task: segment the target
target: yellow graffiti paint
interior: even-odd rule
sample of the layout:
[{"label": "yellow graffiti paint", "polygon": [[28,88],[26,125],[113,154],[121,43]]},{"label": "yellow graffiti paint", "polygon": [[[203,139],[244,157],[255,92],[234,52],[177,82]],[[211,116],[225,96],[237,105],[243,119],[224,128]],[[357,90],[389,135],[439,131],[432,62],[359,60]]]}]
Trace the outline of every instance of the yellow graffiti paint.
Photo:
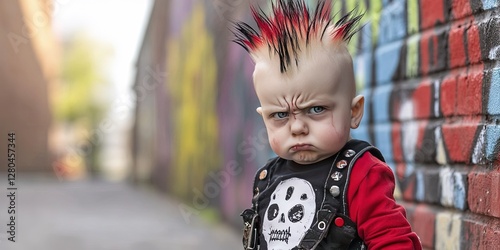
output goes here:
[{"label": "yellow graffiti paint", "polygon": [[342,7],[342,3],[339,1],[332,0],[332,6],[331,11],[332,11],[331,15],[333,16],[332,22],[334,23],[338,21],[340,19],[340,15]]},{"label": "yellow graffiti paint", "polygon": [[407,17],[408,22],[407,24],[408,34],[413,34],[419,31],[419,9],[418,0],[408,0],[407,3]]},{"label": "yellow graffiti paint", "polygon": [[379,23],[381,15],[382,9],[382,4],[381,0],[374,0],[370,2],[370,7],[369,11],[371,23],[372,31],[372,44],[376,44],[378,39],[379,31]]},{"label": "yellow graffiti paint", "polygon": [[167,69],[168,75],[167,88],[170,102],[169,107],[165,107],[165,111],[169,110],[168,118],[172,125],[170,132],[173,138],[170,143],[171,153],[170,172],[167,178],[169,185],[174,193],[183,197],[187,197],[194,191],[204,192],[205,177],[220,164],[220,153],[218,149],[218,120],[216,107],[217,93],[217,68],[214,45],[214,39],[205,26],[205,11],[200,3],[195,3],[190,19],[182,25],[181,36],[169,39],[167,46]]},{"label": "yellow graffiti paint", "polygon": [[[346,3],[346,8],[348,11],[356,9],[359,13],[365,13],[360,21],[361,25],[367,23],[368,18],[366,14],[367,12],[367,8],[364,1],[352,0],[347,0]],[[359,36],[363,36],[363,30],[361,30],[358,34],[352,37],[350,42],[349,45],[349,51],[353,54],[357,54],[357,53],[360,48],[356,47],[358,46]]]},{"label": "yellow graffiti paint", "polygon": [[419,56],[419,46],[420,36],[414,36],[407,40],[407,52],[406,65],[407,63],[406,70],[406,76],[409,77],[414,77],[418,76]]}]

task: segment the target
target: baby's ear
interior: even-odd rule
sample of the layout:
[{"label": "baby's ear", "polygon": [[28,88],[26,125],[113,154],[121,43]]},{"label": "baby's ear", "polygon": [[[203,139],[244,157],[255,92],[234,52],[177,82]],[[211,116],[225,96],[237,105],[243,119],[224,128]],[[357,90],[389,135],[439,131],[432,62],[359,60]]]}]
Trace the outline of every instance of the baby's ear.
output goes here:
[{"label": "baby's ear", "polygon": [[351,105],[351,127],[352,129],[356,129],[359,125],[363,116],[364,110],[364,96],[360,95],[359,95],[354,98],[353,99]]},{"label": "baby's ear", "polygon": [[262,117],[262,107],[259,107],[256,109],[257,113],[259,113]]}]

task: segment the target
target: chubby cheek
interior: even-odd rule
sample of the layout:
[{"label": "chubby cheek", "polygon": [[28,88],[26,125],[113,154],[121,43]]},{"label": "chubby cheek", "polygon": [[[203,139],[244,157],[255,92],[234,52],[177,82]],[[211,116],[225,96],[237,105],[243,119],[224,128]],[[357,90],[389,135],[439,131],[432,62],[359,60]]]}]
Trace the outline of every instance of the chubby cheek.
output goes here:
[{"label": "chubby cheek", "polygon": [[281,155],[281,145],[280,141],[276,138],[274,137],[270,137],[269,140],[270,145],[272,149],[276,154]]},{"label": "chubby cheek", "polygon": [[332,115],[331,119],[331,123],[329,125],[331,130],[336,132],[340,136],[345,135],[343,134],[349,133],[350,127],[350,117],[346,114],[339,114],[338,116]]},{"label": "chubby cheek", "polygon": [[270,146],[275,153],[280,156],[282,156],[281,152],[283,143],[284,136],[282,135],[283,131],[272,126],[272,124],[266,124],[267,133]]},{"label": "chubby cheek", "polygon": [[350,127],[346,124],[342,122],[332,122],[332,123],[325,126],[322,130],[325,134],[324,133],[323,141],[330,141],[336,143],[342,143],[343,141],[347,141],[348,136],[349,138]]}]

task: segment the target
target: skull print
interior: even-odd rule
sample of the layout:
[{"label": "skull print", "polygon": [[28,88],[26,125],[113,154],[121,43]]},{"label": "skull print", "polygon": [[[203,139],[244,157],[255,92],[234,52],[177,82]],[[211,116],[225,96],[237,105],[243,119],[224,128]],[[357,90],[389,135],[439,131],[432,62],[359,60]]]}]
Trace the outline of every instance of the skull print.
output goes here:
[{"label": "skull print", "polygon": [[279,183],[275,190],[270,197],[270,202],[263,219],[263,235],[267,243],[269,249],[291,249],[298,245],[305,232],[309,229],[314,219],[314,215],[316,211],[315,193],[310,183],[304,179],[294,178],[290,178]]}]

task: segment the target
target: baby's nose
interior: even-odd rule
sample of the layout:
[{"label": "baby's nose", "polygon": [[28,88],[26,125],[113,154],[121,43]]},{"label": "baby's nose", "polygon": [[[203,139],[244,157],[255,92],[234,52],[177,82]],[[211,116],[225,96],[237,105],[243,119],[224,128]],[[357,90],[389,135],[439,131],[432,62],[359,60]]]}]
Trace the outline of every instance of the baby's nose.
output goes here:
[{"label": "baby's nose", "polygon": [[290,129],[293,135],[297,135],[306,134],[308,133],[308,128],[307,124],[300,115],[298,115],[292,114],[292,116],[290,119]]}]

